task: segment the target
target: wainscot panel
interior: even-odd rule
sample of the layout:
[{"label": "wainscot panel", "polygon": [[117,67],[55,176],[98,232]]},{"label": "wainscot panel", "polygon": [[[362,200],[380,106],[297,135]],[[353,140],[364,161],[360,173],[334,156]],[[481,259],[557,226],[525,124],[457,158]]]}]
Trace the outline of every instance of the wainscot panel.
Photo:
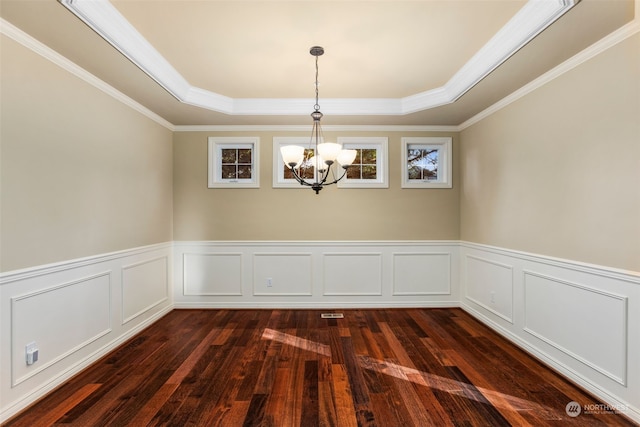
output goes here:
[{"label": "wainscot panel", "polygon": [[154,307],[163,303],[169,298],[169,276],[168,272],[169,260],[169,255],[140,262],[122,267],[122,282],[123,324],[131,321],[137,317],[142,315]]},{"label": "wainscot panel", "polygon": [[[111,331],[111,272],[108,271],[66,283],[35,291],[24,295],[11,298],[11,308],[12,388],[65,358]],[[34,365],[25,364],[25,345],[34,341],[39,349],[39,359]]]},{"label": "wainscot panel", "polygon": [[452,291],[451,288],[451,253],[437,253],[393,253],[393,295],[397,296],[404,295],[411,295],[415,296],[426,295],[450,295]]},{"label": "wainscot panel", "polygon": [[[0,375],[0,423],[40,398],[162,316],[172,309],[170,288],[172,244],[165,243],[0,274],[0,357],[2,361]],[[26,346],[31,344],[38,349],[38,360],[31,364],[27,363]]]},{"label": "wainscot panel", "polygon": [[524,270],[524,289],[525,331],[616,381],[624,386],[626,382],[627,304],[628,298],[608,293],[603,291]]},{"label": "wainscot panel", "polygon": [[252,284],[254,296],[312,296],[312,255],[309,253],[287,253],[283,252],[275,253],[265,253],[253,253],[253,280]]},{"label": "wainscot panel", "polygon": [[467,289],[466,298],[490,312],[512,324],[513,322],[513,266],[501,263],[484,258],[470,255],[466,255],[465,260],[465,264],[467,271]]},{"label": "wainscot panel", "polygon": [[325,253],[323,255],[323,296],[378,296],[382,295],[382,254],[374,252],[370,253]]},{"label": "wainscot panel", "polygon": [[[541,360],[634,420],[640,423],[640,350],[640,273],[631,272],[466,242],[460,242],[461,267],[460,278],[461,304],[462,308]],[[506,311],[497,308],[502,299],[512,299],[512,316],[508,316]]]},{"label": "wainscot panel", "polygon": [[242,296],[242,253],[185,253],[183,256],[183,288],[184,295],[204,296],[205,295],[229,295]]},{"label": "wainscot panel", "polygon": [[[174,301],[177,308],[246,308],[255,307],[274,308],[407,307],[458,307],[458,243],[449,241],[303,241],[299,242],[281,241],[196,241],[192,242],[175,242],[174,274]],[[238,254],[242,272],[233,276],[225,273],[230,268],[220,263],[214,267],[198,269],[191,257],[230,253]],[[230,284],[219,278],[226,276],[233,280],[240,280],[241,293],[232,294],[228,292]],[[208,292],[195,292],[191,277],[198,277],[197,288]]]}]

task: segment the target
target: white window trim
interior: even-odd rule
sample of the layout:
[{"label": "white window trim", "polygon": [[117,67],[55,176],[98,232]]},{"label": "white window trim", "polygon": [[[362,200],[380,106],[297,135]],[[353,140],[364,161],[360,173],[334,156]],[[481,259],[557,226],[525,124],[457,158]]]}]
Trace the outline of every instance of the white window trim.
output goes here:
[{"label": "white window trim", "polygon": [[[452,188],[452,137],[402,137],[402,147],[401,188]],[[408,149],[410,145],[419,145],[439,148],[438,162],[439,172],[439,176],[438,180],[425,180],[421,181],[408,179]]]},{"label": "white window trim", "polygon": [[350,179],[345,176],[337,185],[341,188],[389,188],[388,171],[388,137],[338,137],[337,142],[343,145],[343,149],[355,149],[359,148],[372,149],[377,149],[376,162],[377,179],[373,180],[367,179]]},{"label": "white window trim", "polygon": [[[259,137],[208,137],[208,188],[259,188]],[[249,147],[252,151],[252,179],[242,179],[232,180],[222,179],[221,174],[221,162],[220,153],[223,148],[237,148],[240,147]]]},{"label": "white window trim", "polygon": [[286,179],[284,177],[284,162],[281,154],[280,147],[288,145],[296,145],[309,148],[310,140],[309,136],[301,136],[297,137],[273,137],[273,175],[272,188],[293,188],[308,189],[309,187],[301,185],[299,182],[292,178]]}]

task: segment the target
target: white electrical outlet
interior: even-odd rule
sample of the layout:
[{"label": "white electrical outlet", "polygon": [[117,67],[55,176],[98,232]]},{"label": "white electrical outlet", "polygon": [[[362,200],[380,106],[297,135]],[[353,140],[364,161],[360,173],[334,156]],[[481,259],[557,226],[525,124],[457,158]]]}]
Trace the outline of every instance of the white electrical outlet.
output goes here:
[{"label": "white electrical outlet", "polygon": [[273,279],[271,278],[267,278],[266,281],[266,286],[268,287],[272,287],[273,285]]},{"label": "white electrical outlet", "polygon": [[491,291],[491,303],[495,303],[495,292],[493,291]]},{"label": "white electrical outlet", "polygon": [[38,361],[39,350],[35,342],[32,342],[27,344],[25,348],[26,356],[26,363],[27,365],[31,365]]}]

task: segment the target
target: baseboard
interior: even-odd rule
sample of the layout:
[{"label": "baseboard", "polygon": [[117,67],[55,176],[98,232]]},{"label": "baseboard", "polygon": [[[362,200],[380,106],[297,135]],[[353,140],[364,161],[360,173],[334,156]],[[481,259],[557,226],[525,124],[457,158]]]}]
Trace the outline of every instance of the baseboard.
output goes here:
[{"label": "baseboard", "polygon": [[442,302],[424,301],[385,303],[370,303],[366,302],[358,303],[353,302],[337,303],[331,303],[321,302],[307,303],[284,301],[272,301],[268,302],[249,302],[231,303],[199,302],[189,302],[175,303],[174,309],[303,309],[307,310],[336,309],[360,309],[405,308],[455,308],[459,307],[459,303],[455,302]]}]

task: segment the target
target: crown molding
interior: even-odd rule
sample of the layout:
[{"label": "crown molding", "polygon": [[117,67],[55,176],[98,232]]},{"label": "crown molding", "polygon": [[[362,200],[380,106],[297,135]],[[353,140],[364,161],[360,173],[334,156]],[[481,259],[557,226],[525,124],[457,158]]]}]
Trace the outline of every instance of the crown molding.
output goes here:
[{"label": "crown molding", "polygon": [[169,122],[116,89],[79,66],[53,50],[32,37],[0,17],[0,33],[8,37],[39,55],[86,82],[147,117],[166,128],[173,131],[175,127]]},{"label": "crown molding", "polygon": [[[309,132],[311,129],[311,125],[179,125],[174,127],[174,132],[237,132],[248,131],[255,132],[259,131],[272,132]],[[430,126],[426,125],[422,126],[402,125],[323,125],[322,127],[324,132],[389,132],[459,132],[460,126],[452,126],[436,125]]]},{"label": "crown molding", "polygon": [[[108,0],[59,0],[63,5],[181,102],[221,113],[232,115],[307,115],[310,99],[232,98],[192,86],[186,80],[117,10]],[[323,99],[323,110],[330,115],[406,115],[454,102],[532,39],[574,6],[580,0],[531,0],[442,87],[402,98],[390,99]]]},{"label": "crown molding", "polygon": [[457,126],[461,131],[486,118],[551,81],[568,72],[619,43],[640,32],[640,20],[638,15],[640,11],[636,11],[636,16],[634,20],[608,35],[534,80],[474,116]]}]

